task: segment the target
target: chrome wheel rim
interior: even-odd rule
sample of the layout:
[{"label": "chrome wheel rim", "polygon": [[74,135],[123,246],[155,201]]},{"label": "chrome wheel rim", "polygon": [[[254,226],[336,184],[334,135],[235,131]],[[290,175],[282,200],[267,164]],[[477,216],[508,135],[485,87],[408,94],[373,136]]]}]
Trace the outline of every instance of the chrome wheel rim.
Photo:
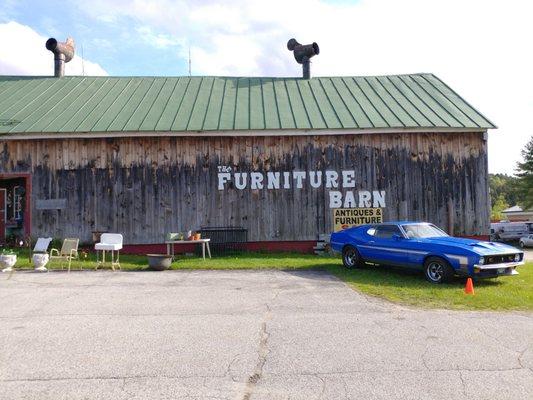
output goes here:
[{"label": "chrome wheel rim", "polygon": [[354,249],[350,249],[345,252],[345,261],[348,266],[353,267],[356,263],[357,259],[357,255],[355,250]]},{"label": "chrome wheel rim", "polygon": [[440,263],[436,262],[431,262],[428,267],[427,270],[428,277],[433,281],[438,282],[442,279],[444,272],[444,268]]}]

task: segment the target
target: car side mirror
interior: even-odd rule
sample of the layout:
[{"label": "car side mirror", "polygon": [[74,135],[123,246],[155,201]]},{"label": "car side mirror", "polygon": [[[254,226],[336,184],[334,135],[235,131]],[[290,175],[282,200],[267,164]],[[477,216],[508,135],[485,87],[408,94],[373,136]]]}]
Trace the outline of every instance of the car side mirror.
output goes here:
[{"label": "car side mirror", "polygon": [[393,234],[392,237],[392,239],[396,240],[400,240],[404,238],[403,237],[397,234]]}]

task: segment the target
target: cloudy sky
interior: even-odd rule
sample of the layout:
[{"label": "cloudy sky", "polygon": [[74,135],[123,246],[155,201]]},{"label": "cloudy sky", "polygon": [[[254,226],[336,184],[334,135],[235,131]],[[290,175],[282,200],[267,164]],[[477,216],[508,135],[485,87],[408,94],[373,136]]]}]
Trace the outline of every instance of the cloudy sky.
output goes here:
[{"label": "cloudy sky", "polygon": [[48,1],[0,0],[0,74],[48,75],[53,73],[52,55],[43,47],[47,37],[55,37],[62,40],[71,35],[77,43],[77,57],[65,67],[68,75],[188,75],[189,50],[193,75],[266,76],[298,76],[302,72],[286,48],[286,41],[293,36],[302,43],[319,42],[321,53],[313,61],[312,72],[314,76],[367,75],[432,72],[441,78],[496,124],[500,128],[489,133],[489,168],[491,172],[513,173],[521,149],[533,134],[529,118],[533,111],[533,2],[526,0],[293,0],[210,1],[132,0]]}]

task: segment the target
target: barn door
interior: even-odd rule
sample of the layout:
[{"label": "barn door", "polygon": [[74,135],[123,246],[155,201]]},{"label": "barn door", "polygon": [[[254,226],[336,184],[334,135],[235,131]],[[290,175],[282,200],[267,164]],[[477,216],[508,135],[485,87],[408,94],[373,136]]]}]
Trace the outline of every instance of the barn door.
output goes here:
[{"label": "barn door", "polygon": [[0,244],[5,244],[5,237],[6,211],[6,189],[0,189]]}]

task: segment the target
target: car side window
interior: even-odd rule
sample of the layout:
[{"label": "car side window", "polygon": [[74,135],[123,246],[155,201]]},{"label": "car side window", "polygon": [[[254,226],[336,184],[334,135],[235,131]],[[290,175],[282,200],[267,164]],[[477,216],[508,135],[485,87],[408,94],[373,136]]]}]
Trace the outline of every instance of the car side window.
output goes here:
[{"label": "car side window", "polygon": [[379,238],[392,238],[393,235],[397,235],[402,236],[402,234],[398,226],[394,225],[383,225],[385,226],[381,226],[377,227],[376,231],[375,236]]}]

